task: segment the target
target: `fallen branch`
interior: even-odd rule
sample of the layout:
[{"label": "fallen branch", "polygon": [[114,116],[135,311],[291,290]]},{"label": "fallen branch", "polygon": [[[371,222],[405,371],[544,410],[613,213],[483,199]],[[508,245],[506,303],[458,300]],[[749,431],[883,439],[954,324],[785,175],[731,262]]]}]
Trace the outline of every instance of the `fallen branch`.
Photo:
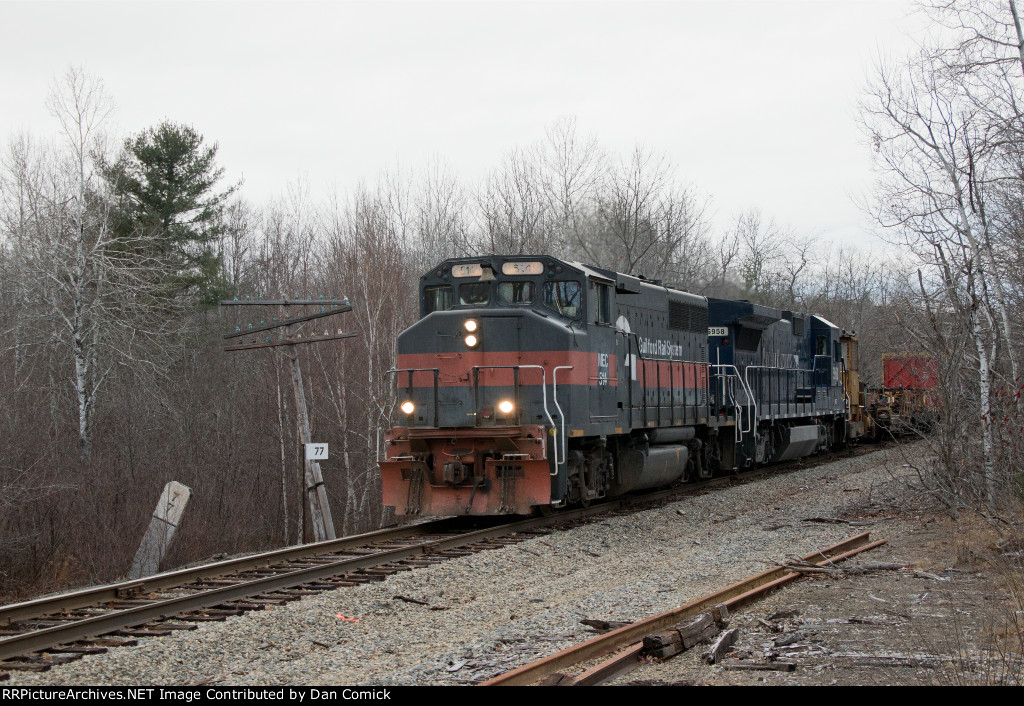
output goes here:
[{"label": "fallen branch", "polygon": [[412,598],[400,595],[393,596],[393,600],[400,600],[407,603],[411,603],[419,605],[430,605],[427,602]]},{"label": "fallen branch", "polygon": [[736,660],[732,660],[721,663],[721,667],[728,670],[748,670],[794,672],[797,666],[797,664],[789,662],[773,662],[769,663],[743,662]]}]

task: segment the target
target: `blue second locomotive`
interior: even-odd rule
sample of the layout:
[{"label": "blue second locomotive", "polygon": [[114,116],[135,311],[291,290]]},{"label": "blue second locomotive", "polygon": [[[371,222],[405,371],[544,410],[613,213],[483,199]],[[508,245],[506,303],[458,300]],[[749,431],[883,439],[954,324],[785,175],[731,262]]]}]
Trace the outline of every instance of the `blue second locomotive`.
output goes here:
[{"label": "blue second locomotive", "polygon": [[381,463],[385,503],[401,515],[526,514],[537,508],[560,507],[753,465],[809,455],[847,439],[850,402],[844,383],[849,379],[837,326],[818,316],[777,310],[747,302],[704,298],[648,280],[546,256],[493,256],[443,261],[420,279],[420,320],[399,336],[396,378],[398,398]]}]

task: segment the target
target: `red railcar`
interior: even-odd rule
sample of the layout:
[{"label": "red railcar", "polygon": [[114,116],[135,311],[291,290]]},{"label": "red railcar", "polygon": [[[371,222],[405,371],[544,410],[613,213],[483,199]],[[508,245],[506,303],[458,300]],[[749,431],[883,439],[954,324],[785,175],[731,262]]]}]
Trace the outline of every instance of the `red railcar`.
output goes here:
[{"label": "red railcar", "polygon": [[904,354],[896,355],[888,354],[883,356],[883,387],[887,389],[899,389],[932,390],[936,388],[938,377],[938,367],[937,362],[932,356]]}]

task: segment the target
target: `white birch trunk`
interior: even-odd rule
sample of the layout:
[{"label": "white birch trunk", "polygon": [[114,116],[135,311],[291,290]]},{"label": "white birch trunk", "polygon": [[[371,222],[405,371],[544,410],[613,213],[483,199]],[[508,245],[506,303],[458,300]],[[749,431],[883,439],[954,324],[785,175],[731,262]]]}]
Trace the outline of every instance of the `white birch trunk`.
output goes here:
[{"label": "white birch trunk", "polygon": [[983,451],[982,478],[986,503],[991,509],[995,499],[995,476],[994,445],[992,427],[992,413],[990,396],[991,384],[990,358],[981,324],[976,312],[972,319],[972,332],[979,360],[979,388]]}]

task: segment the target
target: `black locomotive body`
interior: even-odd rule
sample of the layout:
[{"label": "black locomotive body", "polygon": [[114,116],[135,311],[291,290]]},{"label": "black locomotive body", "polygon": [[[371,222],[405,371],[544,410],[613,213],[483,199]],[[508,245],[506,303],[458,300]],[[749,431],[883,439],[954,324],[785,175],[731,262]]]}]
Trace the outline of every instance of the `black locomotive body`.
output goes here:
[{"label": "black locomotive body", "polygon": [[707,299],[640,278],[544,256],[487,256],[446,260],[420,279],[420,320],[399,336],[395,417],[386,434],[382,471],[384,502],[401,514],[525,514],[537,507],[559,507],[751,465],[807,455],[844,438],[847,409],[838,329],[820,317],[782,312],[744,302]]}]

